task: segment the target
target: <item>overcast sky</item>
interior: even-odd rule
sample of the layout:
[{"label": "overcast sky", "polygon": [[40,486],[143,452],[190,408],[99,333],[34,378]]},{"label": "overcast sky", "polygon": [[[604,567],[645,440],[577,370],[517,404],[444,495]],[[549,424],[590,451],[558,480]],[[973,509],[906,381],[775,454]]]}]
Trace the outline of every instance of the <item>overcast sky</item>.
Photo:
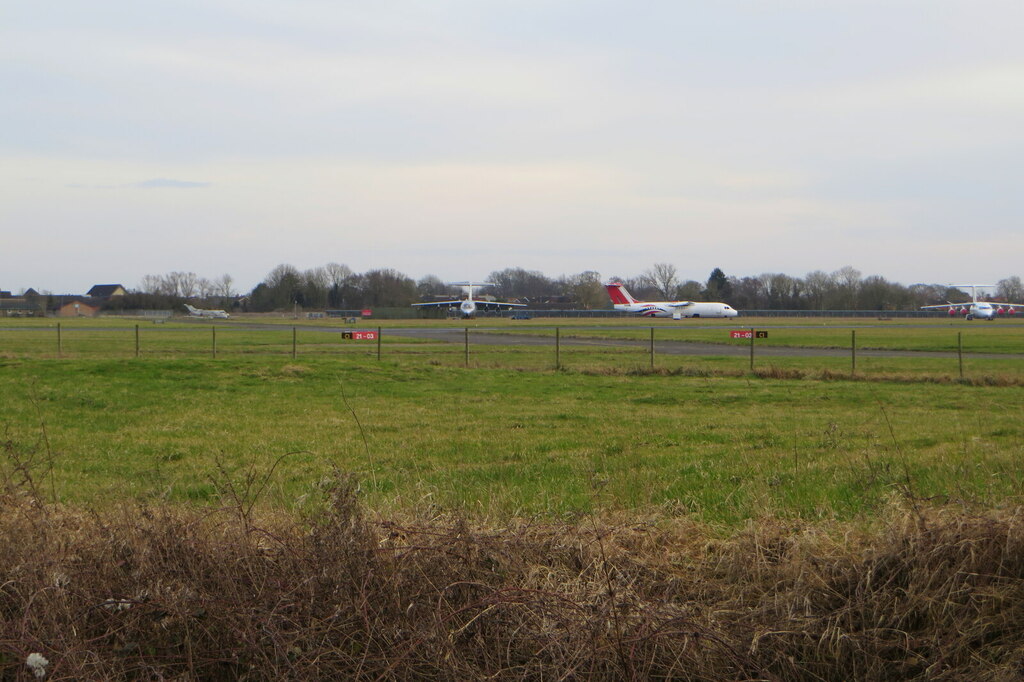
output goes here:
[{"label": "overcast sky", "polygon": [[899,282],[993,281],[1024,272],[1024,3],[1019,0],[419,0],[96,0],[0,1],[0,289],[81,293],[97,282],[137,286],[144,275],[188,270],[212,279],[227,273],[246,292],[281,262],[305,269],[337,261],[359,272],[389,266],[410,276],[462,280],[520,266],[553,276],[596,270],[604,277],[638,275],[656,262],[673,263],[683,279],[705,280],[715,266],[738,277],[778,271],[794,276],[849,266]]}]

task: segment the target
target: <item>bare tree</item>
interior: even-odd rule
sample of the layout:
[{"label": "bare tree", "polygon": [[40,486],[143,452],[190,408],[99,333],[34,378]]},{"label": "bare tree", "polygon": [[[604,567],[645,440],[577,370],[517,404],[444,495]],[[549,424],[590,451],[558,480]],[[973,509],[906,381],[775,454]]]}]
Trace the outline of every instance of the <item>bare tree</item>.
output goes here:
[{"label": "bare tree", "polygon": [[820,270],[816,270],[808,273],[803,279],[804,283],[804,288],[808,301],[809,307],[814,310],[824,310],[826,298],[835,288],[835,281],[833,276]]},{"label": "bare tree", "polygon": [[669,298],[681,300],[694,301],[706,300],[705,289],[703,285],[695,280],[687,280],[676,287],[674,295]]},{"label": "bare tree", "polygon": [[996,294],[1005,302],[1014,303],[1024,301],[1024,286],[1019,276],[1012,276],[1007,278],[999,280],[997,284]]},{"label": "bare tree", "polygon": [[679,283],[675,266],[667,263],[656,263],[642,275],[647,280],[649,284],[658,290],[665,299],[671,299],[675,297]]},{"label": "bare tree", "polygon": [[331,262],[322,267],[327,277],[329,287],[334,288],[341,288],[345,283],[354,273],[347,265],[341,264],[335,262]]},{"label": "bare tree", "polygon": [[741,278],[735,277],[731,279],[732,299],[735,307],[749,309],[764,309],[767,307],[765,298],[763,293],[760,279],[756,277],[746,276]]},{"label": "bare tree", "polygon": [[270,271],[264,280],[264,283],[271,288],[278,288],[284,285],[290,288],[296,287],[301,279],[301,275],[297,268],[289,264],[279,264]]},{"label": "bare tree", "polygon": [[356,277],[352,270],[347,265],[331,262],[323,267],[328,281],[328,288],[327,305],[331,307],[343,306],[346,300],[346,296],[350,296],[355,289],[355,281]]},{"label": "bare tree", "polygon": [[851,310],[857,308],[857,298],[861,280],[861,272],[851,266],[845,266],[831,274],[836,283],[840,297],[839,303],[842,309]]},{"label": "bare tree", "polygon": [[894,309],[900,300],[901,288],[889,282],[883,277],[876,275],[872,275],[863,279],[860,284],[858,294],[858,300],[859,308],[866,310],[876,310],[881,311]]},{"label": "bare tree", "polygon": [[531,271],[520,268],[509,268],[504,270],[492,272],[486,279],[494,285],[490,290],[497,297],[503,300],[508,300],[514,298],[526,298],[534,300],[547,296],[557,295],[559,292],[556,283],[538,271]]},{"label": "bare tree", "polygon": [[796,307],[800,289],[798,280],[783,273],[764,273],[759,277],[768,309],[790,309]]},{"label": "bare tree", "polygon": [[139,286],[139,292],[147,294],[156,294],[161,293],[163,283],[161,277],[156,275],[145,275],[142,279]]},{"label": "bare tree", "polygon": [[215,281],[215,289],[217,295],[225,299],[233,298],[234,294],[232,287],[233,279],[230,275],[225,273]]},{"label": "bare tree", "polygon": [[606,291],[601,282],[600,274],[595,271],[586,271],[567,277],[564,284],[565,292],[571,296],[576,303],[586,309],[594,309],[604,307],[609,301]]},{"label": "bare tree", "polygon": [[430,297],[435,296],[442,296],[448,293],[449,287],[445,282],[435,275],[426,275],[417,282],[417,291],[420,297],[425,300]]},{"label": "bare tree", "polygon": [[302,275],[301,285],[303,292],[303,302],[305,306],[315,308],[323,308],[327,307],[330,287],[330,280],[325,267],[317,267],[306,270]]},{"label": "bare tree", "polygon": [[402,307],[407,306],[417,301],[416,282],[398,271],[391,269],[378,269],[369,271],[362,276],[362,283],[363,305],[370,305],[396,307]]},{"label": "bare tree", "polygon": [[176,271],[168,274],[167,278],[169,286],[173,290],[169,294],[186,298],[190,298],[194,296],[196,292],[198,276],[193,272],[184,272]]}]

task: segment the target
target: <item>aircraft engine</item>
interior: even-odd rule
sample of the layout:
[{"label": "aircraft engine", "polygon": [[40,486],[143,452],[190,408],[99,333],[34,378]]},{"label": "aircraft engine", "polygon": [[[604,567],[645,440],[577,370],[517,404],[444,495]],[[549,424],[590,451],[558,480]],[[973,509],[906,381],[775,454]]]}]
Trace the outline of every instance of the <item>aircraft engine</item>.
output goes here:
[{"label": "aircraft engine", "polygon": [[960,314],[966,316],[968,313],[969,312],[967,308],[965,307],[964,307],[960,309]]},{"label": "aircraft engine", "polygon": [[998,307],[994,312],[998,315],[1004,315],[1005,311],[1002,307]]},{"label": "aircraft engine", "polygon": [[957,310],[955,308],[951,307],[948,310],[948,315],[950,316],[954,316],[957,314]]},{"label": "aircraft engine", "polygon": [[1017,312],[1016,308],[1011,307],[1007,311],[1009,315],[1013,315],[1017,314]]}]

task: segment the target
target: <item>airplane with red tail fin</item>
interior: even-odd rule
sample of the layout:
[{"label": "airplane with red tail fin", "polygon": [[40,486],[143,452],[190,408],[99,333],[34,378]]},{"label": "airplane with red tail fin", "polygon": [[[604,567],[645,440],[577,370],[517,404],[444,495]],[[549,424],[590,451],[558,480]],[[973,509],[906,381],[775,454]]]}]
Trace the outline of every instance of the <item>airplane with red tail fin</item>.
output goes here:
[{"label": "airplane with red tail fin", "polygon": [[649,302],[636,300],[621,283],[612,282],[605,285],[615,309],[647,317],[680,319],[685,318],[729,318],[738,316],[738,312],[727,304],[718,302],[672,301],[659,301]]}]

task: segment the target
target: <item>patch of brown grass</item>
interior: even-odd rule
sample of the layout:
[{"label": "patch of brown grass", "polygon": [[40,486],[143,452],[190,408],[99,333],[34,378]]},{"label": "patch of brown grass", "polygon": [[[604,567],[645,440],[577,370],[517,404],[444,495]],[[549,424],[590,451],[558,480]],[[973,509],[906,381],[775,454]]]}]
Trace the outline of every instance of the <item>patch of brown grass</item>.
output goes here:
[{"label": "patch of brown grass", "polygon": [[222,510],[140,505],[102,513],[44,505],[29,478],[8,469],[0,505],[0,679],[28,679],[27,656],[39,652],[48,660],[47,679],[605,679],[1017,679],[1024,669],[1024,523],[1017,512],[972,517],[959,513],[894,512],[876,530],[765,519],[725,536],[676,516],[607,516],[560,522],[512,521],[499,527],[475,525],[453,516],[370,519],[350,479],[335,477],[324,512],[310,519],[254,512],[251,495],[230,493]]},{"label": "patch of brown grass", "polygon": [[280,375],[287,377],[297,377],[306,375],[312,371],[311,367],[295,364],[286,364],[280,368]]}]

